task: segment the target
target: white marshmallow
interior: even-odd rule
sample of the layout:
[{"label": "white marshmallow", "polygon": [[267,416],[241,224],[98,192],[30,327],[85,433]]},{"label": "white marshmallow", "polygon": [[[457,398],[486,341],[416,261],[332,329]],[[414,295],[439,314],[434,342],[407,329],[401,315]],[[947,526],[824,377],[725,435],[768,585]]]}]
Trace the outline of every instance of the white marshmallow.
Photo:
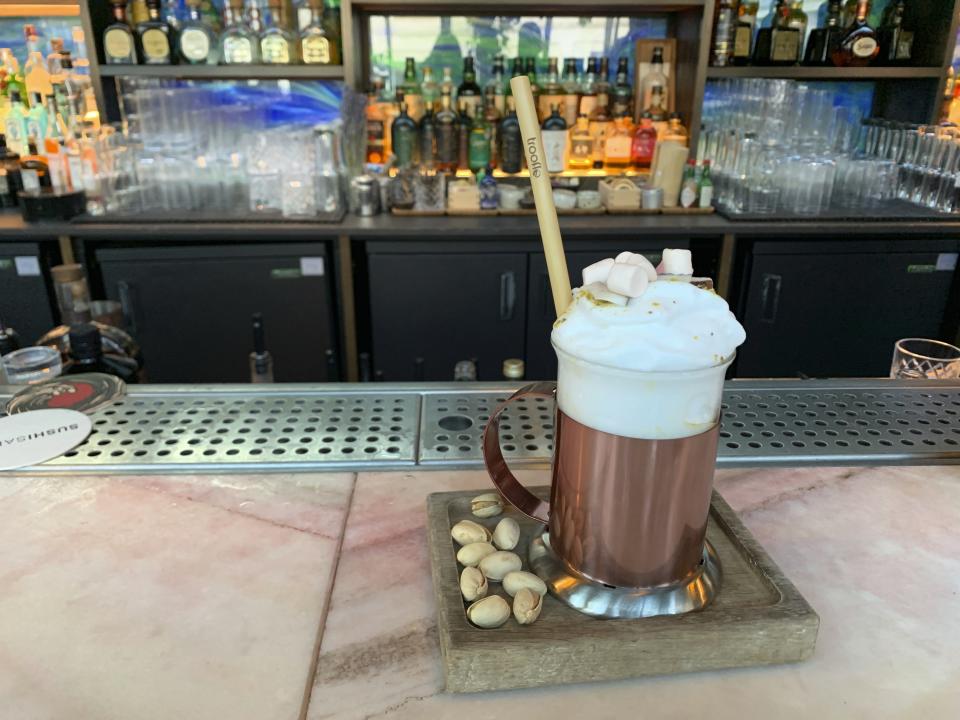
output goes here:
[{"label": "white marshmallow", "polygon": [[609,289],[605,283],[592,283],[581,288],[582,291],[590,293],[596,300],[608,302],[621,307],[626,306],[628,298]]},{"label": "white marshmallow", "polygon": [[613,258],[607,258],[590,265],[583,269],[582,274],[582,284],[585,286],[595,283],[606,283],[610,270],[614,264]]},{"label": "white marshmallow", "polygon": [[645,291],[649,283],[645,270],[640,266],[615,262],[610,271],[607,281],[607,287],[614,292],[633,298],[641,296]]},{"label": "white marshmallow", "polygon": [[691,251],[687,249],[670,249],[668,248],[663,250],[662,261],[657,269],[658,273],[676,275],[693,275],[692,258]]},{"label": "white marshmallow", "polygon": [[657,280],[657,270],[652,264],[644,255],[625,251],[616,256],[615,262],[624,264],[635,265],[642,267],[646,273],[648,279],[651,283]]}]

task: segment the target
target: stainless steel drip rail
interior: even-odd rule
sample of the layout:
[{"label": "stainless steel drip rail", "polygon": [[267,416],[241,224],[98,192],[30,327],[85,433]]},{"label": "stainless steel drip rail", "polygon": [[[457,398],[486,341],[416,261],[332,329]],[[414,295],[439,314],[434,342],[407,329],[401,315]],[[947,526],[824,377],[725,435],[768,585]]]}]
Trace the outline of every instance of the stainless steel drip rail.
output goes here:
[{"label": "stainless steel drip rail", "polygon": [[[483,425],[493,408],[523,383],[377,384],[199,385],[131,385],[127,397],[93,414],[94,434],[67,455],[29,470],[44,473],[89,472],[203,472],[401,469],[415,467],[480,468],[480,437]],[[861,380],[745,380],[726,383],[717,463],[723,467],[892,464],[940,464],[960,462],[960,381],[898,381],[869,379]],[[500,427],[505,456],[514,464],[546,464],[553,449],[553,405],[548,401],[524,400],[510,407]],[[15,389],[0,387],[0,402]]]}]

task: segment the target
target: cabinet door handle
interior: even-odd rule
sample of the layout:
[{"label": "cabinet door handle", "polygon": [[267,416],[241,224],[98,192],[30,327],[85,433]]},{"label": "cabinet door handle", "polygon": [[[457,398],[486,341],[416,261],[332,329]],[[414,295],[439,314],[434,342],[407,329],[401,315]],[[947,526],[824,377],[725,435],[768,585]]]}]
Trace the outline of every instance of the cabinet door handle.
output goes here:
[{"label": "cabinet door handle", "polygon": [[136,336],[138,331],[137,329],[135,305],[134,300],[134,288],[132,284],[127,281],[122,280],[117,282],[117,289],[126,328],[131,335]]},{"label": "cabinet door handle", "polygon": [[774,274],[764,274],[762,282],[762,293],[761,298],[762,308],[761,321],[772,324],[776,322],[776,318],[778,313],[779,302],[782,280],[781,276]]},{"label": "cabinet door handle", "polygon": [[512,270],[500,274],[500,319],[503,321],[508,321],[513,319],[516,299],[516,285],[515,274]]}]

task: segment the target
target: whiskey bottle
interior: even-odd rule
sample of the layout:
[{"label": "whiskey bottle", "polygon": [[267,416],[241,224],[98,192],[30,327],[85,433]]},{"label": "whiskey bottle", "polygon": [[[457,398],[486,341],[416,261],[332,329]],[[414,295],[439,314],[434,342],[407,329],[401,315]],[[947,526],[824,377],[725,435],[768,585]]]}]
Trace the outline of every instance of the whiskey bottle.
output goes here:
[{"label": "whiskey bottle", "polygon": [[443,92],[441,96],[441,108],[436,117],[437,155],[436,166],[439,171],[450,172],[455,172],[458,164],[459,120],[456,112],[451,108],[451,97],[449,92]]},{"label": "whiskey bottle", "polygon": [[631,168],[632,137],[629,126],[629,118],[623,115],[615,118],[613,127],[605,141],[604,152],[604,167],[609,170],[625,171]]},{"label": "whiskey bottle", "polygon": [[406,102],[400,102],[400,114],[393,121],[391,130],[392,148],[397,168],[409,168],[416,162],[417,138],[417,124],[407,112]]},{"label": "whiskey bottle", "polygon": [[529,80],[534,101],[534,107],[539,108],[539,96],[541,91],[541,87],[538,81],[536,65],[536,61],[534,57],[528,57],[525,59],[524,70]]},{"label": "whiskey bottle", "polygon": [[749,64],[752,54],[754,33],[759,6],[758,0],[741,0],[737,12],[737,21],[734,36],[732,64],[737,65],[744,65]]},{"label": "whiskey bottle", "polygon": [[452,100],[454,93],[454,88],[452,76],[452,68],[445,66],[442,69],[442,78],[440,84],[439,84],[441,95],[445,93],[451,96]]},{"label": "whiskey bottle", "polygon": [[225,29],[221,35],[219,43],[221,62],[225,64],[249,64],[259,62],[259,42],[256,34],[246,23],[243,16],[243,0],[230,0],[224,9]]},{"label": "whiskey bottle", "polygon": [[903,22],[905,7],[905,0],[898,0],[887,7],[884,17],[878,30],[878,39],[880,46],[880,52],[878,58],[879,63],[885,65],[905,65],[911,63],[914,32],[903,28]]},{"label": "whiskey bottle", "polygon": [[148,14],[148,20],[138,24],[136,28],[138,49],[140,60],[143,64],[171,64],[175,59],[172,53],[173,42],[175,38],[175,32],[168,23],[160,18],[160,0],[148,0],[147,4]]},{"label": "whiskey bottle", "polygon": [[734,40],[737,19],[737,0],[719,0],[715,14],[714,33],[711,56],[713,66],[722,67],[731,64],[733,58]]},{"label": "whiskey bottle", "polygon": [[468,113],[471,118],[477,118],[482,115],[482,92],[480,87],[476,81],[476,75],[473,56],[466,56],[463,65],[462,81],[458,88],[457,95],[458,104],[465,106]]},{"label": "whiskey bottle", "polygon": [[598,88],[596,106],[590,115],[588,127],[593,140],[593,168],[600,169],[604,164],[604,145],[610,128],[611,120],[608,109],[609,105],[607,90]]},{"label": "whiskey bottle", "polygon": [[551,173],[558,173],[563,171],[565,166],[564,159],[567,141],[567,124],[561,116],[557,105],[552,105],[549,117],[542,123],[542,138],[544,149],[546,170]]},{"label": "whiskey bottle", "polygon": [[609,81],[609,61],[607,57],[602,57],[599,62],[596,86],[599,103],[601,94],[605,99],[607,112],[610,113],[610,106],[612,86]]},{"label": "whiskey bottle", "polygon": [[833,64],[837,66],[864,66],[870,64],[879,53],[880,48],[876,32],[869,25],[867,19],[869,11],[869,0],[858,0],[856,13],[853,22],[845,32],[831,56]]},{"label": "whiskey bottle", "polygon": [[437,126],[432,105],[428,106],[419,124],[419,157],[420,165],[429,170],[433,170],[436,166],[438,155],[438,147]]},{"label": "whiskey bottle", "polygon": [[104,59],[107,64],[137,64],[136,48],[134,38],[126,17],[126,0],[111,0],[111,9],[114,21],[105,28],[103,35],[103,41]]},{"label": "whiskey bottle", "polygon": [[309,0],[309,10],[310,14],[308,23],[300,32],[300,56],[303,64],[334,65],[339,65],[341,61],[338,46],[335,40],[328,36],[328,32],[323,15],[323,0]]},{"label": "whiskey bottle", "polygon": [[668,94],[667,78],[663,71],[663,49],[659,47],[654,47],[650,70],[644,77],[642,81],[642,109],[650,112],[655,121],[665,119],[668,106]]},{"label": "whiskey bottle", "polygon": [[470,134],[472,123],[472,119],[467,109],[467,105],[458,101],[458,106],[459,126],[457,163],[459,168],[466,169],[469,167],[469,156]]},{"label": "whiskey bottle", "polygon": [[570,134],[570,150],[568,162],[569,169],[582,170],[587,170],[593,167],[593,148],[594,140],[589,130],[589,120],[585,114],[580,114],[577,118],[576,123]]},{"label": "whiskey bottle", "polygon": [[49,172],[49,167],[44,157],[37,152],[37,139],[33,136],[29,136],[27,143],[27,153],[20,158],[20,175],[24,191],[38,191],[42,188],[52,188]]},{"label": "whiskey bottle", "polygon": [[407,57],[405,61],[404,79],[400,86],[407,109],[410,116],[415,122],[419,122],[423,115],[425,108],[422,94],[416,71],[415,60],[413,57]]},{"label": "whiskey bottle", "polygon": [[573,128],[577,121],[579,113],[580,87],[577,77],[576,60],[568,57],[564,63],[564,70],[561,84],[562,90],[562,97],[561,114],[569,127]]},{"label": "whiskey bottle", "polygon": [[804,59],[804,64],[817,66],[828,65],[832,64],[831,57],[832,53],[838,45],[843,33],[840,23],[841,5],[840,0],[830,0],[827,12],[826,25],[811,32],[806,48]]},{"label": "whiskey bottle", "polygon": [[432,67],[424,66],[422,70],[423,76],[421,84],[421,95],[424,105],[425,111],[430,111],[437,112],[441,93],[439,84],[434,80]]},{"label": "whiskey bottle", "polygon": [[218,64],[219,48],[216,35],[208,23],[201,17],[200,8],[200,0],[187,0],[189,16],[187,20],[183,22],[178,33],[177,42],[178,54],[180,61],[186,64]]},{"label": "whiskey bottle", "polygon": [[798,34],[797,39],[797,51],[795,61],[798,62],[802,59],[803,53],[803,45],[806,34],[808,18],[807,14],[803,10],[803,0],[793,0],[787,18],[787,27],[796,30]]},{"label": "whiskey bottle", "polygon": [[495,55],[491,77],[484,86],[484,91],[485,105],[492,102],[499,113],[500,117],[503,117],[506,111],[506,101],[507,85],[505,77],[504,57],[501,55]]},{"label": "whiskey bottle", "polygon": [[790,26],[790,9],[785,0],[778,0],[775,10],[774,23],[771,34],[769,62],[770,65],[795,65],[799,57],[801,38],[798,28]]},{"label": "whiskey bottle", "polygon": [[489,129],[482,111],[478,109],[473,113],[468,143],[468,168],[476,174],[487,167],[490,163],[490,136]]},{"label": "whiskey bottle", "polygon": [[548,68],[545,80],[538,98],[538,118],[541,123],[551,114],[551,110],[553,106],[561,107],[563,102],[563,92],[559,77],[558,66],[558,58],[552,57],[548,59]]},{"label": "whiskey bottle", "polygon": [[264,28],[260,35],[260,47],[261,61],[265,64],[294,64],[297,60],[297,44],[296,39],[288,27],[284,11],[284,5],[278,0],[271,0],[268,5],[269,15],[269,21],[264,24]]},{"label": "whiskey bottle", "polygon": [[612,106],[611,113],[615,118],[625,113],[632,116],[633,112],[633,91],[628,79],[628,59],[624,57],[619,58],[616,76],[616,81],[612,89]]},{"label": "whiskey bottle", "polygon": [[521,171],[524,160],[522,137],[518,117],[514,108],[510,107],[506,116],[501,122],[498,134],[499,140],[499,168],[506,173],[517,173]]},{"label": "whiskey bottle", "polygon": [[581,86],[579,105],[579,114],[586,115],[589,119],[597,103],[597,77],[598,67],[597,58],[593,57],[587,59],[587,66],[583,82]]}]

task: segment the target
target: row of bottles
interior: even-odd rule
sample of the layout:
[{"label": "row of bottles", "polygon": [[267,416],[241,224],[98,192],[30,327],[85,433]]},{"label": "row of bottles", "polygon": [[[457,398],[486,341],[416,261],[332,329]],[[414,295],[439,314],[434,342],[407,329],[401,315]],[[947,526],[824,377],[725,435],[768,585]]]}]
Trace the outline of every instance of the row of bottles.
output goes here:
[{"label": "row of bottles", "polygon": [[770,26],[756,29],[759,4],[758,0],[718,0],[711,60],[714,66],[741,65],[792,65],[798,62],[807,65],[862,66],[870,64],[903,65],[912,63],[914,32],[905,26],[906,0],[894,0],[887,6],[877,29],[871,26],[869,20],[871,0],[830,0],[826,4],[826,17],[824,25],[813,30],[807,39],[808,17],[801,0],[778,0],[772,11]]},{"label": "row of bottles", "polygon": [[110,0],[114,20],[103,32],[104,60],[110,64],[291,64],[295,63],[333,65],[341,63],[339,7],[325,9],[323,0],[308,0],[297,16],[298,29],[292,29],[284,0],[268,0],[267,13],[263,12],[259,0],[227,0],[224,9],[224,29],[219,33],[215,24],[202,11],[203,0],[186,0],[189,18],[176,24],[161,16],[160,0],[145,0],[146,17],[131,23],[127,11],[127,0]]}]

